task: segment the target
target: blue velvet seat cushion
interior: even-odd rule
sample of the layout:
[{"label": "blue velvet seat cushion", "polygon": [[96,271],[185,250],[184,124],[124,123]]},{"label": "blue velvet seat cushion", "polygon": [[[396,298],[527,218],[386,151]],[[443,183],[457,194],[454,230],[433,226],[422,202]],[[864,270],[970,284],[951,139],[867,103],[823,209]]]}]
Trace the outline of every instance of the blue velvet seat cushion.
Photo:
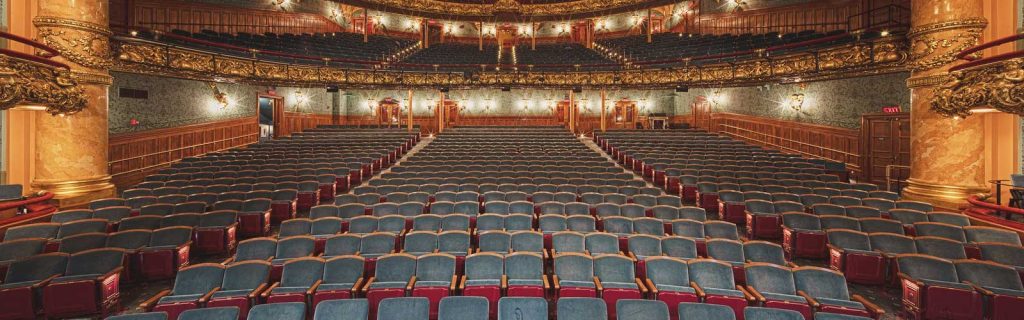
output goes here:
[{"label": "blue velvet seat cushion", "polygon": [[865,310],[864,305],[858,302],[849,300],[834,299],[826,298],[815,298],[820,303],[826,305],[836,306],[855,309],[861,310]]},{"label": "blue velvet seat cushion", "polygon": [[807,300],[801,296],[784,294],[772,293],[761,293],[765,298],[769,300],[784,301],[802,303],[807,303]]},{"label": "blue velvet seat cushion", "polygon": [[304,293],[310,288],[306,287],[277,287],[277,288],[272,289],[271,294],[285,294],[300,293]]},{"label": "blue velvet seat cushion", "polygon": [[501,282],[500,279],[475,279],[473,280],[468,280],[466,281],[466,285],[467,287],[474,286],[500,286]]},{"label": "blue velvet seat cushion", "polygon": [[960,289],[968,291],[974,291],[973,287],[969,285],[961,283],[957,283],[942,281],[923,279],[918,279],[927,285],[932,286],[948,287],[949,288]]},{"label": "blue velvet seat cushion", "polygon": [[252,290],[228,290],[224,291],[219,291],[213,294],[212,298],[216,299],[217,298],[221,298],[236,297],[248,295]]},{"label": "blue velvet seat cushion", "polygon": [[204,294],[189,294],[187,295],[176,295],[166,296],[159,299],[158,304],[167,304],[185,302],[192,302],[197,300],[201,298]]},{"label": "blue velvet seat cushion", "polygon": [[508,279],[508,285],[511,286],[543,286],[543,281],[540,279]]},{"label": "blue velvet seat cushion", "polygon": [[418,288],[431,287],[448,287],[451,285],[451,281],[417,281],[414,285],[414,287]]},{"label": "blue velvet seat cushion", "polygon": [[51,281],[51,283],[62,283],[79,281],[88,280],[93,280],[96,278],[102,276],[99,274],[88,274],[84,275],[65,276],[56,278]]},{"label": "blue velvet seat cushion", "polygon": [[638,289],[638,287],[635,283],[613,282],[602,282],[602,286],[605,288],[620,289]]},{"label": "blue velvet seat cushion", "polygon": [[996,294],[1001,295],[1020,297],[1024,297],[1024,291],[1021,291],[1008,289],[985,286],[984,288],[991,291]]},{"label": "blue velvet seat cushion", "polygon": [[372,289],[381,289],[400,288],[404,288],[406,287],[408,283],[403,281],[404,282],[375,282],[371,284],[369,288]]},{"label": "blue velvet seat cushion", "polygon": [[676,292],[691,293],[695,293],[695,290],[691,287],[687,286],[665,285],[656,285],[656,286],[659,291],[666,292]]},{"label": "blue velvet seat cushion", "polygon": [[592,281],[580,281],[564,280],[560,280],[559,286],[563,287],[567,287],[588,288],[592,288],[596,287],[595,283]]},{"label": "blue velvet seat cushion", "polygon": [[730,296],[733,297],[744,297],[743,292],[733,289],[706,288],[702,288],[706,295]]},{"label": "blue velvet seat cushion", "polygon": [[333,291],[337,291],[342,290],[344,291],[351,290],[354,285],[353,283],[343,283],[329,284],[325,283],[318,286],[317,290],[318,292]]}]

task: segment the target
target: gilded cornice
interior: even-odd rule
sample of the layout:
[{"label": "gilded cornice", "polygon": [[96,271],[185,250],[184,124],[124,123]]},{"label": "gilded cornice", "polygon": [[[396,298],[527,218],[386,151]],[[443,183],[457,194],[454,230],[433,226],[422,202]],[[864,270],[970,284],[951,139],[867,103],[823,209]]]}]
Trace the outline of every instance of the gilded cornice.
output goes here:
[{"label": "gilded cornice", "polygon": [[786,81],[790,79],[823,79],[903,71],[908,57],[906,43],[901,39],[892,39],[822,49],[816,53],[801,53],[729,63],[683,67],[672,69],[580,72],[479,72],[468,78],[461,72],[399,72],[395,70],[361,70],[321,66],[283,64],[229,56],[189,49],[169,47],[164,44],[124,39],[115,40],[117,56],[113,70],[133,73],[154,74],[186,79],[231,81],[260,84],[319,86],[330,84],[348,87],[489,87],[502,86],[525,87],[610,87],[671,88],[678,85],[686,85],[694,87],[753,84]]},{"label": "gilded cornice", "polygon": [[83,88],[79,84],[72,72],[64,68],[17,58],[5,55],[0,55],[0,110],[4,110],[19,106],[38,106],[45,107],[50,114],[74,114],[86,108],[86,96]]},{"label": "gilded cornice", "polygon": [[514,17],[525,18],[569,16],[577,18],[584,16],[632,10],[640,8],[649,8],[676,2],[676,0],[581,0],[543,4],[523,4],[513,0],[499,0],[493,4],[481,4],[452,2],[440,0],[335,0],[358,6],[364,6],[403,13],[434,17],[449,17],[453,16],[474,17],[492,17],[500,18]]},{"label": "gilded cornice", "polygon": [[44,44],[60,52],[61,56],[74,63],[85,67],[100,70],[106,70],[111,64],[109,39],[111,32],[108,27],[88,22],[58,17],[38,16],[33,21],[38,30],[39,41]]},{"label": "gilded cornice", "polygon": [[934,96],[931,105],[932,110],[942,115],[964,117],[969,116],[972,109],[982,107],[991,107],[1000,111],[1024,116],[1024,58],[1016,58],[977,66],[961,70],[950,72],[947,82],[941,86]]},{"label": "gilded cornice", "polygon": [[907,37],[910,42],[911,68],[916,71],[923,71],[938,68],[951,63],[956,60],[956,55],[963,51],[979,44],[983,32],[988,22],[982,18],[969,18],[965,19],[946,21],[922,25],[912,28],[908,33]]}]

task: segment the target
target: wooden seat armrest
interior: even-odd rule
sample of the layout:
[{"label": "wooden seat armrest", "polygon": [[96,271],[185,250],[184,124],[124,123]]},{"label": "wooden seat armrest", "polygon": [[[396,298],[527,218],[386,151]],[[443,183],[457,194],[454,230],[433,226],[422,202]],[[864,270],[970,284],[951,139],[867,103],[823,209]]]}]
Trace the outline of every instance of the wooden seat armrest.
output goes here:
[{"label": "wooden seat armrest", "polygon": [[695,291],[699,298],[703,299],[706,295],[706,294],[699,284],[698,284],[694,281],[690,281],[690,285]]},{"label": "wooden seat armrest", "polygon": [[280,282],[275,282],[261,294],[261,297],[264,299],[268,298],[270,294],[272,291],[273,290],[280,285]]},{"label": "wooden seat armrest", "polygon": [[501,278],[501,283],[500,285],[502,290],[503,290],[507,289],[508,285],[508,280],[507,275],[502,275]]},{"label": "wooden seat armrest", "polygon": [[995,293],[990,290],[986,289],[969,281],[961,281],[965,284],[969,285],[975,289],[975,290],[984,295],[989,296],[993,296],[994,294]]},{"label": "wooden seat armrest", "polygon": [[456,290],[457,284],[458,286],[459,276],[457,275],[453,275],[450,284],[449,289],[450,293],[454,293]]},{"label": "wooden seat armrest", "polygon": [[321,279],[319,280],[318,280],[306,291],[306,295],[308,296],[312,296],[313,294],[322,283],[324,281]]},{"label": "wooden seat armrest", "polygon": [[791,268],[795,268],[799,267],[798,265],[792,262],[786,262],[787,266]]},{"label": "wooden seat armrest", "polygon": [[902,272],[899,272],[897,276],[898,276],[899,279],[912,282],[913,283],[919,287],[924,287],[925,285],[923,282],[913,278],[906,274]]},{"label": "wooden seat armrest", "polygon": [[359,277],[351,289],[351,296],[354,297],[357,295],[362,287],[363,283],[365,280],[363,277]]},{"label": "wooden seat armrest", "polygon": [[636,284],[641,292],[642,295],[646,295],[648,291],[648,289],[640,279],[641,278],[634,278],[634,280]]},{"label": "wooden seat armrest", "polygon": [[627,255],[635,264],[638,260],[635,255],[635,254],[631,252],[627,252]]},{"label": "wooden seat armrest", "polygon": [[233,257],[229,257],[221,262],[222,265],[228,265],[234,262],[235,260],[235,258]]},{"label": "wooden seat armrest", "polygon": [[544,288],[545,292],[546,291],[550,290],[551,286],[547,277],[542,275],[542,281]]},{"label": "wooden seat armrest", "polygon": [[592,278],[598,292],[602,292],[603,290],[603,286],[599,278],[595,276]]},{"label": "wooden seat armrest", "polygon": [[463,276],[459,282],[458,288],[460,291],[464,291],[467,279],[467,277]]},{"label": "wooden seat armrest", "polygon": [[413,275],[408,282],[407,286],[406,287],[406,291],[411,291],[413,288],[417,280],[415,275]]},{"label": "wooden seat armrest", "polygon": [[363,286],[361,290],[364,295],[368,292],[368,290],[371,285],[375,280],[375,277],[370,277]]},{"label": "wooden seat armrest", "polygon": [[798,290],[797,293],[800,296],[806,299],[811,306],[812,308],[816,310],[820,308],[821,304],[815,299],[811,296],[805,292],[801,290]]},{"label": "wooden seat armrest", "polygon": [[267,288],[268,284],[266,283],[261,283],[261,284],[247,295],[247,299],[251,300],[256,298],[260,296]]},{"label": "wooden seat armrest", "polygon": [[557,275],[552,275],[554,289],[556,290],[560,290],[560,281]]},{"label": "wooden seat armrest", "polygon": [[124,268],[121,266],[117,266],[119,267],[116,267],[110,271],[102,275],[98,276],[95,280],[99,282],[101,282],[105,279],[113,275],[117,274],[122,273]]},{"label": "wooden seat armrest", "polygon": [[851,295],[851,300],[858,302],[864,305],[867,310],[877,319],[881,315],[885,314],[885,310],[862,296],[858,294]]},{"label": "wooden seat armrest", "polygon": [[646,287],[654,296],[658,295],[659,291],[652,281],[651,281],[650,278],[646,279],[645,278]]},{"label": "wooden seat armrest", "polygon": [[741,291],[744,296],[748,301],[748,303],[753,302],[755,301],[755,297],[746,289],[742,286],[738,285],[736,286],[737,290]]},{"label": "wooden seat armrest", "polygon": [[[751,294],[751,296],[755,298],[757,302],[763,303],[766,302],[766,298],[755,288],[751,286],[748,286],[744,289]],[[743,290],[744,288],[745,287],[739,286],[737,286],[738,289]]]},{"label": "wooden seat armrest", "polygon": [[219,291],[222,287],[215,287],[207,293],[202,296],[198,301],[201,304],[205,304],[212,296],[214,294]]},{"label": "wooden seat armrest", "polygon": [[144,301],[139,305],[140,309],[147,311],[147,312],[152,311],[158,301],[162,298],[169,295],[171,292],[170,288],[159,292],[152,297]]}]

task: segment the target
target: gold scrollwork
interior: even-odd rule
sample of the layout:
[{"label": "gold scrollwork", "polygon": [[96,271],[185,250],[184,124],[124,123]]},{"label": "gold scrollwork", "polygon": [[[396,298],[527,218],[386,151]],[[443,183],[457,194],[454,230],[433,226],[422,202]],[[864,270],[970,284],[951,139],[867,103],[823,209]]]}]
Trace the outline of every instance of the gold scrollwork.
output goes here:
[{"label": "gold scrollwork", "polygon": [[970,18],[966,19],[937,22],[912,28],[908,33],[907,37],[910,43],[909,57],[911,61],[911,69],[919,71],[937,68],[948,64],[956,60],[956,55],[965,50],[979,44],[982,33],[987,24],[986,20],[982,18]]},{"label": "gold scrollwork", "polygon": [[941,86],[931,102],[931,107],[935,112],[947,116],[968,117],[974,108],[988,106],[1004,112],[1020,115],[1024,115],[1024,58],[1016,58],[951,72],[948,82]]},{"label": "gold scrollwork", "polygon": [[73,114],[85,109],[87,105],[84,89],[78,84],[70,70],[63,68],[15,58],[0,54],[0,110],[5,110],[20,105],[31,105],[44,106],[50,114]]},{"label": "gold scrollwork", "polygon": [[575,15],[631,8],[641,6],[650,5],[650,0],[580,0],[564,2],[536,4],[523,4],[519,1],[513,0],[500,0],[493,4],[480,4],[435,0],[361,0],[361,2],[369,3],[376,7],[389,7],[402,10],[428,14],[457,15],[464,16],[493,16],[497,14],[506,14],[511,13],[521,16],[540,16]]},{"label": "gold scrollwork", "polygon": [[38,37],[42,43],[60,52],[61,56],[76,64],[89,68],[100,69],[106,69],[112,66],[109,39],[111,32],[106,27],[87,22],[70,19],[55,17],[40,16],[33,20],[38,30]]}]

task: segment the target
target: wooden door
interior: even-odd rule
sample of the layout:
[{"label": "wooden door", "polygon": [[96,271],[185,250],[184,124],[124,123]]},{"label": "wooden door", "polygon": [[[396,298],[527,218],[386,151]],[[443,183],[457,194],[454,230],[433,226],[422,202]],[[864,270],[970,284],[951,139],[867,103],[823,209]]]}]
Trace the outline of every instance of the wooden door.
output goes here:
[{"label": "wooden door", "polygon": [[691,105],[693,120],[693,126],[697,128],[702,128],[711,132],[717,131],[716,128],[710,128],[711,124],[711,103],[703,96],[698,96]]},{"label": "wooden door", "polygon": [[[886,169],[892,165],[890,178],[894,180],[906,180],[909,176],[910,154],[910,126],[908,113],[896,113],[892,114],[869,114],[862,116],[862,143],[865,147],[864,162],[863,166],[864,172],[863,178],[884,188],[886,187]],[[894,191],[900,187],[893,184]]]}]

